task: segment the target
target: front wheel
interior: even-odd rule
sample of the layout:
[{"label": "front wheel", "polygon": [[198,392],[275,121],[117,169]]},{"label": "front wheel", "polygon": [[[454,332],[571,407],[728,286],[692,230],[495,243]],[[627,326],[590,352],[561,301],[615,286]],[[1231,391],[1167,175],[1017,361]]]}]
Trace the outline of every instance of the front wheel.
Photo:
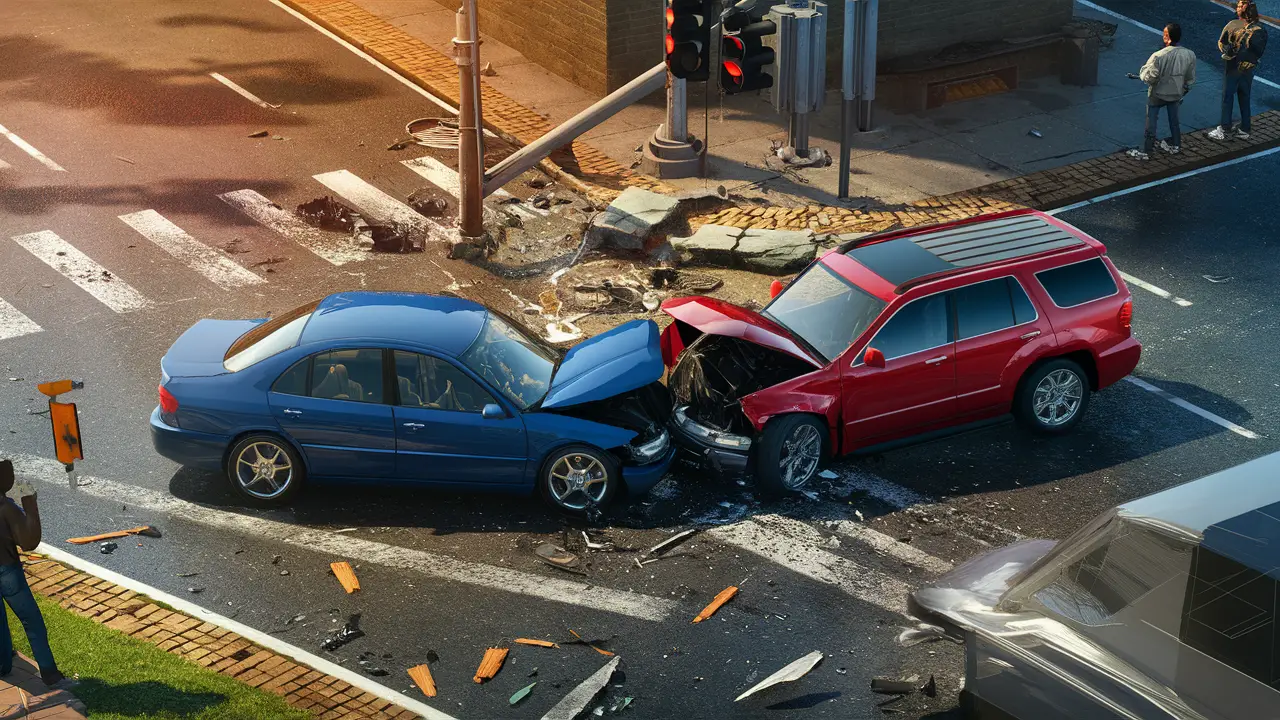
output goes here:
[{"label": "front wheel", "polygon": [[806,415],[787,415],[770,421],[761,436],[756,456],[756,474],[758,485],[762,493],[771,498],[795,493],[804,489],[818,473],[822,461],[827,454],[826,428],[816,418]]},{"label": "front wheel", "polygon": [[232,486],[243,499],[256,506],[275,506],[283,504],[295,494],[305,477],[305,469],[300,459],[289,443],[274,435],[260,434],[248,436],[238,441],[232,448],[227,460],[226,473]]},{"label": "front wheel", "polygon": [[1024,379],[1015,398],[1014,414],[1020,422],[1033,430],[1047,434],[1060,434],[1070,431],[1081,421],[1090,400],[1090,383],[1087,375],[1081,366],[1074,361],[1060,358],[1045,363],[1032,370]]},{"label": "front wheel", "polygon": [[562,512],[575,515],[586,515],[590,508],[603,508],[616,496],[621,480],[618,462],[609,453],[584,445],[576,445],[556,450],[544,462],[538,481],[539,491],[545,501],[552,507]]}]

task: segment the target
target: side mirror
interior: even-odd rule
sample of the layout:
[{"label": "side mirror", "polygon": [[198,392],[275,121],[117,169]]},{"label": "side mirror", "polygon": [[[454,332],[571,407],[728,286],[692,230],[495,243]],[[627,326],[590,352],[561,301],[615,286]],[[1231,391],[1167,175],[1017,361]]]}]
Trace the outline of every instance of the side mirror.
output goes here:
[{"label": "side mirror", "polygon": [[493,403],[488,403],[482,409],[482,418],[487,419],[501,419],[506,417],[506,413],[500,405]]},{"label": "side mirror", "polygon": [[779,280],[773,280],[770,286],[770,298],[776,298],[786,286]]},{"label": "side mirror", "polygon": [[879,350],[874,348],[869,347],[864,351],[863,362],[866,366],[883,369],[886,363],[883,353]]}]

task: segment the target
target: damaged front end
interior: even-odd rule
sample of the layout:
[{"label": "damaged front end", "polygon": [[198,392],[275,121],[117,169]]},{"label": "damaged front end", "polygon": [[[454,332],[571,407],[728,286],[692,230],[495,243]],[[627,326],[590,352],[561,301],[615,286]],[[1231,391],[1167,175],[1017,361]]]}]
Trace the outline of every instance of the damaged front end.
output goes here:
[{"label": "damaged front end", "polygon": [[637,435],[625,445],[610,449],[627,465],[646,465],[660,461],[667,455],[670,447],[670,437],[667,427],[672,415],[672,399],[667,387],[660,382],[652,382],[633,390],[601,400],[571,406],[551,411],[589,421],[634,431]]}]

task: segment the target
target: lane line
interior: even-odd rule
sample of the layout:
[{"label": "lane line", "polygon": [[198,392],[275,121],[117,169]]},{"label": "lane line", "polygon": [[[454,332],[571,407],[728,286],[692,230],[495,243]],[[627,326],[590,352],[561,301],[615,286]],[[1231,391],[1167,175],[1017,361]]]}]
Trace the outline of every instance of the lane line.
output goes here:
[{"label": "lane line", "polygon": [[1189,307],[1193,305],[1191,301],[1175,296],[1167,291],[1133,276],[1123,271],[1120,272],[1123,279],[1129,284],[1134,285],[1171,302],[1182,307]]},{"label": "lane line", "polygon": [[952,569],[951,563],[936,557],[858,522],[847,520],[834,521],[831,529],[838,534],[856,541],[881,554],[886,555],[908,565],[937,574],[945,573]]},{"label": "lane line", "polygon": [[[460,184],[458,173],[432,156],[425,156],[419,158],[400,161],[408,168],[460,201]],[[513,203],[508,206],[515,214],[528,218],[549,216],[550,211]],[[514,197],[504,190],[500,189],[492,193],[495,197],[506,199]]]},{"label": "lane line", "polygon": [[124,313],[149,307],[151,302],[131,286],[51,231],[45,231],[17,236],[11,238],[40,260],[71,281],[115,312]]},{"label": "lane line", "polygon": [[255,104],[265,109],[277,110],[280,106],[267,103],[251,92],[244,88],[217,72],[208,73],[211,77]]},{"label": "lane line", "polygon": [[0,340],[6,340],[30,334],[41,332],[42,328],[38,324],[31,320],[4,299],[0,297]]},{"label": "lane line", "polygon": [[[1157,35],[1163,35],[1163,30],[1147,25],[1129,17],[1096,4],[1087,0],[1075,0],[1075,2],[1083,6],[1109,16],[1129,23],[1138,28]],[[1280,89],[1280,85],[1255,74],[1255,81],[1276,89]]]},{"label": "lane line", "polygon": [[1261,437],[1256,433],[1189,402],[1159,387],[1133,376],[1127,376],[1125,380],[1166,400],[1171,403],[1237,434],[1248,439],[1258,439]]},{"label": "lane line", "polygon": [[283,656],[299,661],[315,670],[337,678],[355,687],[431,720],[454,720],[451,716],[368,678],[273,636],[211,611],[191,602],[81,558],[62,549],[42,542],[35,552],[45,555],[55,561],[80,570],[169,606],[185,614],[238,634],[243,638]]},{"label": "lane line", "polygon": [[258,223],[300,245],[307,250],[335,266],[367,259],[370,253],[361,249],[358,243],[350,237],[323,231],[309,225],[252,189],[243,189],[218,195],[219,199],[243,213]]},{"label": "lane line", "polygon": [[[279,542],[305,550],[416,573],[428,577],[526,596],[576,607],[613,613],[655,622],[663,620],[679,606],[676,602],[668,599],[472,562],[430,552],[384,544],[345,534],[339,534],[197,505],[148,488],[91,476],[91,483],[77,488],[80,493],[111,500],[128,496],[130,506],[157,512],[206,526],[234,532],[258,539]],[[11,456],[18,473],[45,483],[66,485],[66,474],[62,465],[53,460],[23,453],[16,453]]]},{"label": "lane line", "polygon": [[139,212],[118,216],[120,220],[174,257],[224,290],[232,290],[240,287],[267,283],[264,279],[237,264],[217,251],[201,243],[152,208]]},{"label": "lane line", "polygon": [[425,235],[429,241],[454,242],[460,237],[456,228],[447,228],[427,218],[393,197],[346,170],[314,175],[314,179],[354,205],[371,221],[393,221]]},{"label": "lane line", "polygon": [[50,169],[59,172],[67,172],[64,168],[45,155],[36,148],[20,137],[12,132],[2,125],[0,125],[0,133],[7,137],[11,142]]}]

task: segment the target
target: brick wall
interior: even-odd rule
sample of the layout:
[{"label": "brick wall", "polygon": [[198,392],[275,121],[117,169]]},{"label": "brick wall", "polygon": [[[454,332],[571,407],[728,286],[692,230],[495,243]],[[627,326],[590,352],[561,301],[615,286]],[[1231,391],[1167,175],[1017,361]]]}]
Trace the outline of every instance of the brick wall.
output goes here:
[{"label": "brick wall", "polygon": [[662,18],[663,4],[660,0],[608,0],[608,91],[620,87],[663,60],[662,41],[663,22]]}]

